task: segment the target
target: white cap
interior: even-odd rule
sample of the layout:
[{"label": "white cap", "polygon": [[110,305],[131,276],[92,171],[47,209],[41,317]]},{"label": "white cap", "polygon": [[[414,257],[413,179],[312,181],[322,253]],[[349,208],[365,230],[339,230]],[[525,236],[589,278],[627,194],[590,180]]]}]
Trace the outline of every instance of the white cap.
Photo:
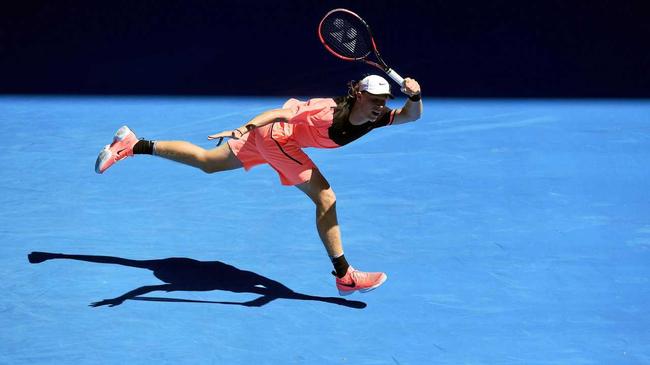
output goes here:
[{"label": "white cap", "polygon": [[382,77],[377,75],[369,75],[362,79],[359,83],[359,91],[365,91],[371,94],[378,95],[389,95],[390,98],[394,98],[390,90],[390,85],[388,81]]}]

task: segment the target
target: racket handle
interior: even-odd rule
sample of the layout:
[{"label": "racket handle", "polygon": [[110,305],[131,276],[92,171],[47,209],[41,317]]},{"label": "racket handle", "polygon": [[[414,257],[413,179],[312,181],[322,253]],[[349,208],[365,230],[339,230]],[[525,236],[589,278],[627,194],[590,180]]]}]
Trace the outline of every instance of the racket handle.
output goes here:
[{"label": "racket handle", "polygon": [[402,89],[404,85],[404,79],[398,74],[393,70],[389,68],[388,67],[385,71],[387,75],[391,78],[397,83],[399,84]]}]

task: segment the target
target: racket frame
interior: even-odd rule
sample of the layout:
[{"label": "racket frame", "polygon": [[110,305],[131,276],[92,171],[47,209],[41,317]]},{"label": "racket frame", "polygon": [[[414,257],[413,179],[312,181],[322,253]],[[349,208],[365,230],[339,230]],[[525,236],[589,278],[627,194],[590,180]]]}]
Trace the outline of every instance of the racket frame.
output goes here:
[{"label": "racket frame", "polygon": [[[348,61],[362,61],[365,63],[380,69],[384,71],[387,75],[403,88],[404,84],[404,79],[399,74],[389,67],[381,57],[377,47],[369,25],[357,14],[347,9],[342,8],[338,8],[330,11],[323,17],[318,26],[318,35],[321,42],[328,51],[338,58]],[[339,54],[329,46],[322,35],[322,26],[324,21],[334,12],[345,12],[357,18],[365,27],[371,41],[373,52],[378,61],[378,63],[368,59],[369,53],[364,56],[355,58],[351,57],[347,57]]]}]

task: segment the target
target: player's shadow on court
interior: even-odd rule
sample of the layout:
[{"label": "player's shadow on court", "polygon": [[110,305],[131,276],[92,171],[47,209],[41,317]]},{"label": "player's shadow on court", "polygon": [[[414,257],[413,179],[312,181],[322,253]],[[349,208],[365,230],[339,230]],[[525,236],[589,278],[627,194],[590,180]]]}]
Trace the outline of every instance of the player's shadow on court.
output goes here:
[{"label": "player's shadow on court", "polygon": [[[142,286],[115,298],[102,300],[89,305],[95,307],[107,305],[112,307],[121,304],[127,299],[138,300],[174,302],[205,303],[236,305],[251,307],[261,307],[276,299],[286,299],[318,301],[359,309],[366,307],[366,303],[358,301],[352,301],[336,297],[320,297],[295,292],[279,282],[250,271],[241,270],[233,266],[217,261],[202,261],[186,258],[171,258],[152,260],[133,260],[116,257],[83,255],[72,255],[56,253],[33,252],[28,255],[29,262],[34,264],[54,259],[69,259],[96,263],[115,264],[151,270],[154,276],[167,284]],[[141,297],[139,296],[156,291],[211,291],[221,290],[239,293],[252,293],[262,295],[254,300],[244,302],[228,302],[165,298]]]}]

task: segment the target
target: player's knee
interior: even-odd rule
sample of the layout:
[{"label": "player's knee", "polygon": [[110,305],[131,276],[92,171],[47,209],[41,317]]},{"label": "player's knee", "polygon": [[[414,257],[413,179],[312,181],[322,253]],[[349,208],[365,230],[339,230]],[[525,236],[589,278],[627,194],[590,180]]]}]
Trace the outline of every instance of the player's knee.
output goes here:
[{"label": "player's knee", "polygon": [[330,188],[326,189],[324,189],[319,192],[317,196],[316,203],[319,206],[327,209],[334,205],[336,202],[336,197],[334,191]]},{"label": "player's knee", "polygon": [[210,174],[218,171],[216,164],[212,163],[210,159],[206,150],[202,150],[196,153],[195,158],[197,162],[196,166],[205,173]]},{"label": "player's knee", "polygon": [[230,151],[226,145],[219,148],[211,150],[204,150],[199,159],[200,163],[199,168],[206,173],[210,174],[242,167],[241,163]]},{"label": "player's knee", "polygon": [[218,165],[205,162],[200,167],[202,171],[208,174],[216,173],[217,172],[222,171],[222,169]]}]

